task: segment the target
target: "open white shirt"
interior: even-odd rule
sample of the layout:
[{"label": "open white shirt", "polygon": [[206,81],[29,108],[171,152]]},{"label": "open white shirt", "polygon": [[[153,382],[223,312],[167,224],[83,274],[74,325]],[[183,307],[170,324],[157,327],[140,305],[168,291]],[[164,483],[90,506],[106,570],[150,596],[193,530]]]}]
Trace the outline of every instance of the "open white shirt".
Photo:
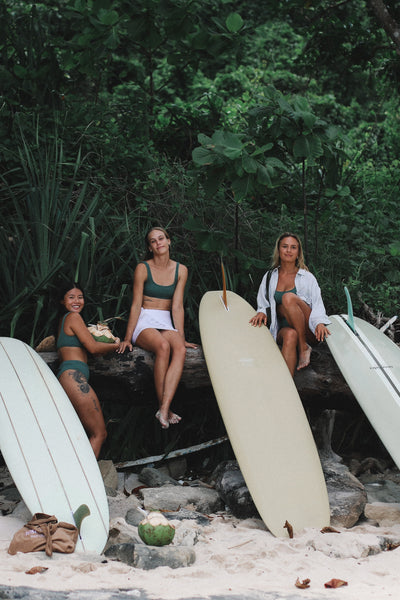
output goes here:
[{"label": "open white shirt", "polygon": [[[309,320],[309,327],[314,335],[316,326],[321,323],[327,325],[331,323],[326,313],[325,308],[322,300],[321,291],[315,276],[308,271],[300,268],[295,277],[296,294],[311,308],[311,312]],[[278,268],[275,268],[272,272],[269,284],[269,303],[266,296],[266,284],[267,272],[264,276],[259,287],[257,298],[257,311],[266,314],[266,308],[271,307],[271,319],[270,330],[275,340],[276,339],[279,327],[276,311],[276,304],[274,296],[277,287],[278,279]]]}]

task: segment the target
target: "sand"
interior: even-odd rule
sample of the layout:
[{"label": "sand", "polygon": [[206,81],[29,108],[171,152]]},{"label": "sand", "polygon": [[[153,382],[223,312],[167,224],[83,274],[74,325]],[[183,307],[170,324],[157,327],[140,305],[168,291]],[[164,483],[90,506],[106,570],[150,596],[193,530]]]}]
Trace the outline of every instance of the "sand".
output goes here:
[{"label": "sand", "polygon": [[[339,529],[340,533],[322,533],[316,530],[305,530],[291,539],[279,539],[272,536],[258,519],[239,520],[224,513],[213,517],[209,525],[200,527],[193,521],[174,521],[177,544],[180,539],[179,530],[184,528],[186,533],[192,528],[199,536],[195,545],[196,561],[191,567],[176,569],[162,567],[149,571],[139,570],[116,561],[106,560],[104,556],[79,554],[64,555],[55,553],[51,559],[43,553],[8,555],[7,550],[12,534],[25,523],[23,519],[10,516],[0,517],[0,580],[2,585],[33,587],[48,590],[62,590],[139,589],[145,591],[149,597],[170,600],[193,597],[205,598],[209,595],[243,595],[251,593],[275,593],[281,597],[311,598],[316,599],[334,598],[358,600],[381,600],[398,598],[400,586],[400,548],[386,551],[380,550],[388,541],[400,543],[400,525],[383,528],[366,522],[351,529]],[[334,578],[347,581],[348,585],[337,589],[327,589],[324,584]],[[294,584],[298,578],[302,581],[310,578],[310,588],[298,590]],[[25,572],[35,566],[47,567],[45,573],[30,575]]]}]

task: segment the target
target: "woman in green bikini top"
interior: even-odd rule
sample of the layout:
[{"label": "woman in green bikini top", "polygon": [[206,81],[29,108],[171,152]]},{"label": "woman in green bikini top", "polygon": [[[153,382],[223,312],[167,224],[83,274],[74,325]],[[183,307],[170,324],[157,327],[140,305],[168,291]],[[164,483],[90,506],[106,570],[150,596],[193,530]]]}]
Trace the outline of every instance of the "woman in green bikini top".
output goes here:
[{"label": "woman in green bikini top", "polygon": [[78,283],[74,282],[66,285],[60,292],[60,306],[63,312],[67,311],[60,319],[57,338],[57,348],[60,361],[60,365],[57,376],[76,411],[87,433],[95,455],[97,459],[103,443],[107,435],[105,424],[100,405],[96,394],[89,383],[89,369],[87,363],[87,352],[95,354],[103,354],[116,350],[119,346],[119,340],[115,343],[109,343],[97,342],[89,332],[80,314],[84,306],[84,294]]},{"label": "woman in green bikini top", "polygon": [[183,297],[188,274],[187,267],[170,259],[170,237],[162,227],[153,227],[145,237],[145,243],[148,250],[147,260],[138,264],[134,273],[133,298],[125,336],[118,352],[123,353],[127,347],[131,351],[134,344],[154,354],[154,381],[159,406],[155,415],[163,429],[180,422],[181,417],[169,410],[182,374],[187,346],[195,349],[196,345],[185,342]]},{"label": "woman in green bikini top", "polygon": [[267,273],[265,274],[259,289],[257,300],[257,314],[249,320],[253,326],[260,326],[267,323],[267,308],[271,310],[271,321],[268,325],[273,336],[281,347],[282,352],[292,376],[296,370],[302,369],[309,366],[312,346],[316,343],[324,340],[330,333],[326,326],[330,323],[329,319],[326,314],[317,280],[308,270],[304,262],[304,255],[299,237],[291,233],[283,233],[276,241],[274,252],[267,293],[266,288]]}]

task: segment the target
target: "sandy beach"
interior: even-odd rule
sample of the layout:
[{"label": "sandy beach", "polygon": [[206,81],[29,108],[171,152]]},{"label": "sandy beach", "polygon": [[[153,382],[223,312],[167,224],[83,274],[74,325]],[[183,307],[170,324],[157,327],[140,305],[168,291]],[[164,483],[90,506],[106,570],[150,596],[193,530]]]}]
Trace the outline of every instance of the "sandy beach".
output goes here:
[{"label": "sandy beach", "polygon": [[[305,530],[292,539],[280,539],[273,537],[258,519],[239,520],[226,513],[211,516],[210,525],[201,526],[192,521],[173,521],[176,528],[175,544],[183,543],[179,530],[193,528],[197,542],[194,547],[197,561],[190,567],[175,569],[164,567],[146,571],[98,555],[72,554],[68,555],[54,554],[50,559],[43,553],[8,555],[7,550],[13,533],[26,522],[22,517],[6,516],[0,517],[0,581],[3,586],[20,586],[50,590],[142,590],[149,598],[171,600],[182,598],[206,598],[211,595],[244,596],[254,593],[255,597],[299,598],[322,599],[336,597],[343,599],[381,600],[398,597],[400,586],[400,547],[392,550],[385,549],[400,542],[400,525],[384,528],[365,522],[350,529],[339,529],[340,533],[322,533],[316,530]],[[335,589],[326,588],[325,584],[333,579],[345,580],[348,585]],[[310,579],[309,588],[300,589],[295,586],[296,580],[302,581]],[[46,571],[32,575],[25,572],[34,567],[46,567]]]}]

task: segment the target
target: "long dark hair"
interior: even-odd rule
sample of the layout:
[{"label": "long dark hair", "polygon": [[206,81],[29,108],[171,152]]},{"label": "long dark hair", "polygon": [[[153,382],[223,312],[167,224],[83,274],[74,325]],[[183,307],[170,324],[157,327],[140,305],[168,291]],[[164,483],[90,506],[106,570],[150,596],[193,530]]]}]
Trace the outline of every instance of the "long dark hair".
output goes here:
[{"label": "long dark hair", "polygon": [[56,320],[58,326],[59,319],[64,315],[66,311],[65,306],[61,303],[68,291],[69,291],[75,288],[80,290],[85,297],[84,289],[79,283],[75,281],[70,280],[64,282],[58,287],[56,299],[57,305],[57,316]]}]

